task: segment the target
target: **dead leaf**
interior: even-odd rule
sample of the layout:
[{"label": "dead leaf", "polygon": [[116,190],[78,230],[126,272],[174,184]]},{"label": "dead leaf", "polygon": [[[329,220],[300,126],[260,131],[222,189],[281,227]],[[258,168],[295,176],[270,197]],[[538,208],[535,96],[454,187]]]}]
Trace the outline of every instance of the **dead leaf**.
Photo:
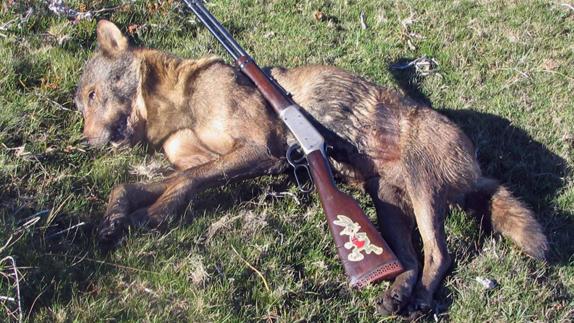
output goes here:
[{"label": "dead leaf", "polygon": [[378,24],[382,24],[386,22],[387,20],[384,9],[380,9],[376,18],[376,20]]},{"label": "dead leaf", "polygon": [[546,60],[545,58],[541,65],[541,68],[548,71],[552,71],[559,67],[560,65],[557,61],[553,59],[547,58]]},{"label": "dead leaf", "polygon": [[402,26],[406,29],[408,29],[408,26],[413,24],[414,23],[416,19],[415,18],[415,14],[411,13],[409,17],[402,19],[401,22]]},{"label": "dead leaf", "polygon": [[478,276],[475,279],[484,289],[489,290],[494,288],[498,286],[497,282],[491,279]]},{"label": "dead leaf", "polygon": [[137,24],[132,24],[128,26],[128,30],[127,28],[129,34],[132,35],[138,31],[141,26]]},{"label": "dead leaf", "polygon": [[414,50],[412,51],[416,50],[416,48],[413,43],[412,43],[410,39],[408,39],[407,42],[407,44],[410,50]]},{"label": "dead leaf", "polygon": [[70,145],[68,145],[62,150],[66,153],[71,153],[77,151],[84,153],[87,152],[84,149]]},{"label": "dead leaf", "polygon": [[234,217],[229,217],[229,215],[225,215],[222,217],[217,221],[211,224],[205,236],[205,243],[210,243],[211,240],[215,235],[217,233],[222,229],[227,227],[233,223],[233,222],[242,217],[242,215],[232,216]]},{"label": "dead leaf", "polygon": [[44,78],[41,78],[40,81],[41,81],[40,88],[44,90],[48,90],[47,89],[51,90],[55,90],[59,88],[58,80],[54,80],[54,81]]},{"label": "dead leaf", "polygon": [[327,17],[322,11],[318,10],[317,9],[314,13],[314,16],[315,20],[320,21],[325,21]]},{"label": "dead leaf", "polygon": [[20,157],[25,156],[30,154],[30,152],[27,152],[25,149],[25,145],[22,146],[13,148],[12,148],[16,157]]},{"label": "dead leaf", "polygon": [[574,147],[574,133],[570,132],[568,132],[563,134],[562,139],[569,147]]}]

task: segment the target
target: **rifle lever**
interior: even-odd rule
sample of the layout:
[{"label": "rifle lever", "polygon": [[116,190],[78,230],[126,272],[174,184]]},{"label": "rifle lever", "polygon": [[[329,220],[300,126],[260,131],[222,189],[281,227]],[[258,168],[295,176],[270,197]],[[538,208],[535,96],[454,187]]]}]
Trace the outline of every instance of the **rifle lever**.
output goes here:
[{"label": "rifle lever", "polygon": [[309,193],[314,190],[314,185],[310,171],[304,155],[299,144],[295,143],[289,147],[287,151],[286,156],[288,162],[294,169],[293,171],[297,185],[300,191],[304,193]]}]

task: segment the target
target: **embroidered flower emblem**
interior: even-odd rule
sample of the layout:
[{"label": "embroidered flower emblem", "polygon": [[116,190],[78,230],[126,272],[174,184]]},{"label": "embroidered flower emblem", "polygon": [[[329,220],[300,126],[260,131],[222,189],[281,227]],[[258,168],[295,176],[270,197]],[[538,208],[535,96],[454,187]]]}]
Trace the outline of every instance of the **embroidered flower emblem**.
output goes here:
[{"label": "embroidered flower emblem", "polygon": [[348,260],[355,262],[360,261],[364,259],[363,251],[367,254],[374,253],[378,255],[382,254],[383,249],[371,243],[370,240],[365,232],[359,232],[361,227],[358,223],[354,222],[348,217],[344,215],[338,215],[336,220],[333,223],[344,228],[340,233],[340,235],[345,235],[349,236],[349,241],[344,244],[345,249],[353,250],[348,254]]}]

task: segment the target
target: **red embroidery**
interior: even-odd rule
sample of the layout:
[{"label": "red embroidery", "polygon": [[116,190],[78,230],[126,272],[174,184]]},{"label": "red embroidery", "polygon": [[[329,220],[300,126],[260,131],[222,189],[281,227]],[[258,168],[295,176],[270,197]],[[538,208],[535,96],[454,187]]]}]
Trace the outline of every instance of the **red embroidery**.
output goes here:
[{"label": "red embroidery", "polygon": [[359,232],[361,226],[354,222],[348,217],[344,215],[338,215],[336,220],[333,223],[344,228],[340,233],[340,235],[348,235],[350,240],[343,245],[347,249],[352,250],[348,256],[348,260],[353,261],[360,261],[364,259],[363,251],[367,254],[374,253],[378,255],[382,254],[383,249],[371,243],[370,240],[365,232]]}]

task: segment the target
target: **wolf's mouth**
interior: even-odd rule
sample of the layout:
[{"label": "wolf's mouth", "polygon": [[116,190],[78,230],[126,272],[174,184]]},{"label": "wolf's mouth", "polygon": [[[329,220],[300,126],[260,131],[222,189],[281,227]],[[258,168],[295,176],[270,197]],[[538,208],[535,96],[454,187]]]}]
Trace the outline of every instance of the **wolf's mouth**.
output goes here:
[{"label": "wolf's mouth", "polygon": [[128,129],[128,119],[129,115],[125,114],[122,114],[115,125],[117,126],[111,130],[111,135],[110,142],[112,146],[117,147],[121,146],[125,144],[129,138]]}]

